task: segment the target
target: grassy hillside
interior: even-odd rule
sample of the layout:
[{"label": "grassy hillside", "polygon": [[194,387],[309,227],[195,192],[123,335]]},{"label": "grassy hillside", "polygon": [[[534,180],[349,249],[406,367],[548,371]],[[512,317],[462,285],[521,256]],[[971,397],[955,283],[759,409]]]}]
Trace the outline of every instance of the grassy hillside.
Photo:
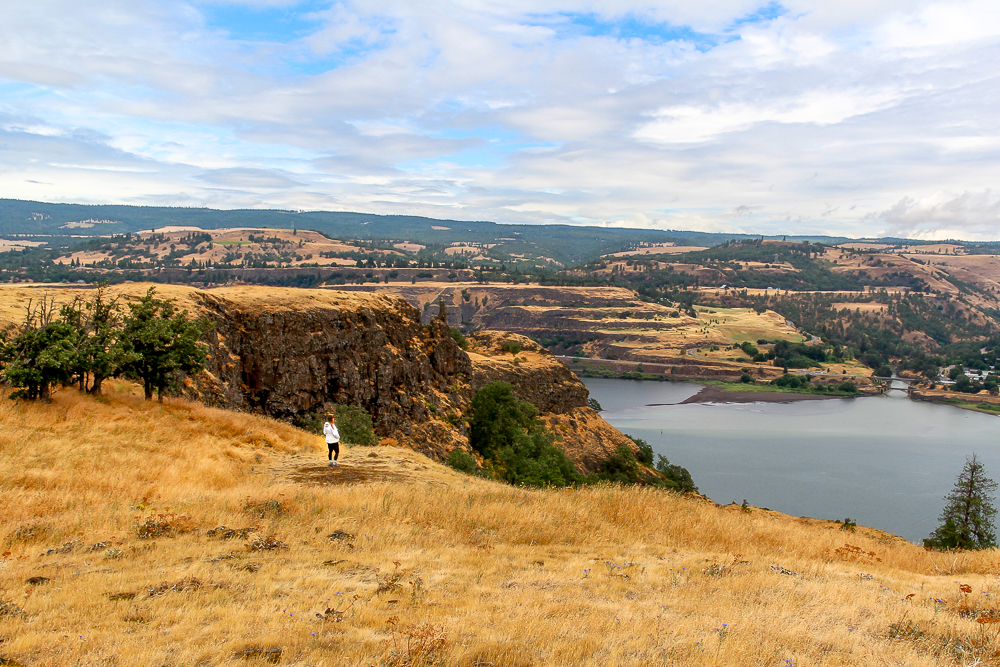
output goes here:
[{"label": "grassy hillside", "polygon": [[5,501],[0,526],[4,554],[0,563],[0,658],[22,665],[293,665],[732,665],[985,664],[997,652],[996,552],[937,555],[874,530],[841,531],[837,524],[792,518],[754,508],[750,513],[652,489],[608,487],[556,491],[519,489],[459,475],[407,450],[377,447],[347,450],[340,468],[326,468],[316,437],[271,420],[168,399],[163,405],[142,402],[129,384],[117,384],[100,401],[63,389],[49,405],[0,401],[0,492]]}]

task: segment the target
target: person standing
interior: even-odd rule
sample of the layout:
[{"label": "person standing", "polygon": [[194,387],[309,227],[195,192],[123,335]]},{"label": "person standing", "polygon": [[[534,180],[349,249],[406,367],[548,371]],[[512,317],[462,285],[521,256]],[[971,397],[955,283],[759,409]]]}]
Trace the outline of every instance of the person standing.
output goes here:
[{"label": "person standing", "polygon": [[327,415],[327,420],[324,424],[323,431],[328,448],[328,455],[329,461],[328,466],[333,467],[339,467],[338,459],[339,457],[339,445],[340,435],[335,422],[335,415],[331,413]]}]

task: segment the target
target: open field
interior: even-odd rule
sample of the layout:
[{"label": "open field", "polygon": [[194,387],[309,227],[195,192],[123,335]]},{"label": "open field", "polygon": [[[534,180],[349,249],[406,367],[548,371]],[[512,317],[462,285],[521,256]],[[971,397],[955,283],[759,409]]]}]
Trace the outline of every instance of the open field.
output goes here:
[{"label": "open field", "polygon": [[178,400],[145,404],[128,384],[115,384],[101,401],[64,389],[47,405],[0,402],[0,489],[8,507],[0,521],[4,552],[0,566],[0,655],[11,664],[50,666],[78,664],[345,665],[734,665],[989,664],[998,651],[996,552],[939,555],[869,528],[846,533],[834,522],[793,518],[756,508],[725,507],[652,489],[608,487],[556,491],[519,489],[460,475],[409,451],[384,447],[347,449],[341,469],[322,466],[318,438],[271,420],[207,408]]},{"label": "open field", "polygon": [[19,251],[24,249],[37,247],[43,245],[43,242],[35,241],[24,241],[0,239],[0,252]]},{"label": "open field", "polygon": [[936,255],[941,254],[962,254],[966,253],[966,248],[960,244],[948,243],[913,244],[895,244],[864,242],[845,242],[835,247],[869,252],[874,251],[889,253],[907,253]]},{"label": "open field", "polygon": [[[192,230],[188,228],[166,229],[140,233],[130,248],[140,251],[142,261],[163,261],[179,247],[195,251],[184,256],[185,264],[192,259],[209,265],[235,261],[234,254],[238,253],[243,257],[248,255],[257,257],[287,255],[287,266],[300,266],[304,264],[324,266],[355,266],[356,260],[341,256],[330,256],[362,252],[374,252],[381,255],[402,254],[391,250],[366,250],[355,244],[332,240],[314,231],[273,229],[235,228],[212,230]],[[54,261],[61,264],[78,263],[82,266],[92,266],[115,258],[111,250],[88,250],[70,253]],[[196,242],[189,241],[193,232],[198,236]]]},{"label": "open field", "polygon": [[[224,298],[230,298],[244,304],[256,304],[293,309],[307,308],[314,303],[335,303],[340,306],[351,308],[361,308],[370,304],[368,299],[335,291],[325,290],[305,290],[290,288],[237,286],[213,289],[209,293]],[[87,300],[92,298],[94,290],[76,286],[43,284],[29,285],[22,284],[12,285],[0,284],[0,332],[23,323],[29,305],[36,305],[43,300],[54,302],[56,310],[62,305],[71,303],[75,297]],[[140,283],[126,283],[107,287],[108,298],[118,297],[121,303],[138,302],[152,286],[158,298],[171,300],[178,309],[187,309],[193,316],[201,306],[196,296],[207,292],[189,286]]]},{"label": "open field", "polygon": [[603,257],[623,257],[638,256],[661,255],[677,254],[705,250],[706,248],[702,246],[688,246],[676,245],[673,243],[661,243],[659,244],[653,244],[633,250],[607,254]]}]

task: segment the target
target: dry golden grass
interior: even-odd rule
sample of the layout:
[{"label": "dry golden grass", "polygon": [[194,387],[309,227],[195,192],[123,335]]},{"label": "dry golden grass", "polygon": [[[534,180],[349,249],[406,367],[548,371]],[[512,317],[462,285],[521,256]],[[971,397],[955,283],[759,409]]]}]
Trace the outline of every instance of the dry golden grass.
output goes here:
[{"label": "dry golden grass", "polygon": [[[192,227],[179,227],[152,233],[139,234],[136,242],[153,256],[162,259],[171,252],[171,244],[186,246],[184,238],[192,232],[211,235],[212,249],[201,244],[201,252],[190,256],[200,262],[222,262],[228,253],[235,251],[260,255],[274,250],[274,239],[279,239],[285,244],[281,249],[302,256],[301,260],[293,259],[290,265],[317,264],[324,266],[355,266],[355,260],[344,258],[322,257],[321,252],[344,253],[366,250],[359,246],[330,239],[317,232],[306,230],[295,231],[284,229],[254,228],[235,228],[204,230]],[[111,253],[107,251],[88,250],[75,252],[53,260],[59,264],[66,264],[74,260],[86,266],[111,258]],[[265,243],[249,240],[250,234],[268,239]],[[373,250],[380,254],[401,254],[391,250]],[[153,238],[166,237],[166,242],[153,244]]]},{"label": "dry golden grass", "polygon": [[[344,310],[375,308],[394,309],[397,304],[384,294],[353,291],[305,289],[257,286],[232,286],[205,290],[183,285],[140,283],[126,283],[108,287],[107,293],[110,298],[119,297],[122,303],[138,302],[152,286],[158,298],[171,300],[177,308],[186,309],[194,316],[202,315],[204,308],[198,297],[207,295],[231,301],[243,307],[259,310],[298,310],[316,307],[332,307]],[[29,305],[37,306],[41,300],[52,301],[56,307],[72,302],[74,298],[92,299],[95,291],[67,285],[39,284],[0,284],[0,330],[15,327],[23,323]]]},{"label": "dry golden grass", "polygon": [[[266,418],[217,410],[177,400],[146,404],[126,384],[117,384],[99,401],[64,389],[47,405],[0,401],[0,538],[5,555],[0,563],[0,656],[28,665],[265,665],[269,659],[285,665],[923,665],[991,663],[997,649],[997,551],[941,556],[867,528],[848,534],[832,523],[795,519],[762,510],[742,511],[651,489],[602,487],[579,490],[524,490],[459,475],[412,452],[384,447],[347,449],[340,469],[325,468],[318,438]],[[208,532],[220,525],[254,530],[229,536]]]}]

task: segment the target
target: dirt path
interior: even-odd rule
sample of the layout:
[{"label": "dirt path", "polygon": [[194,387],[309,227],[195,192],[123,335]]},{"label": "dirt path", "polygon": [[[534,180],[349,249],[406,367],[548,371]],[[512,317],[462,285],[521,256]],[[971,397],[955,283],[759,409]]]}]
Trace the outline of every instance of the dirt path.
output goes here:
[{"label": "dirt path", "polygon": [[420,482],[432,484],[451,484],[469,478],[446,467],[435,464],[422,455],[405,449],[389,447],[353,447],[342,449],[339,466],[329,467],[324,455],[297,454],[283,459],[268,469],[276,477],[303,484],[335,485],[374,482]]}]

